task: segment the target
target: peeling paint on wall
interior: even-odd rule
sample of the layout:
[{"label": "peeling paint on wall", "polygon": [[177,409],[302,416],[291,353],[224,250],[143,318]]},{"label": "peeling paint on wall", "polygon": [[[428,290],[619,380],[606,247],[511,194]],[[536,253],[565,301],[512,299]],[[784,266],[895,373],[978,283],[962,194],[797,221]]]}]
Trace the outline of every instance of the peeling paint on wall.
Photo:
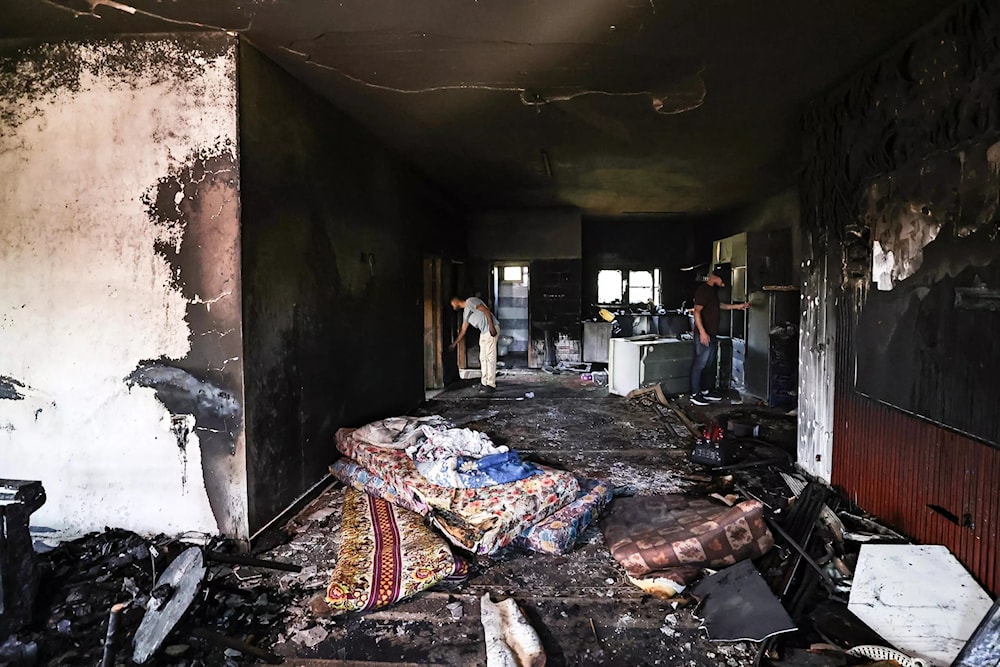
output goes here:
[{"label": "peeling paint on wall", "polygon": [[[1000,417],[994,407],[1000,350],[995,313],[988,305],[1000,285],[997,165],[1000,131],[1000,41],[1000,6],[993,0],[965,0],[944,17],[812,106],[805,120],[806,155],[802,186],[804,222],[810,232],[807,253],[812,262],[840,259],[841,276],[832,271],[828,283],[813,280],[804,291],[803,318],[823,298],[836,304],[835,360],[835,392],[816,395],[835,406],[833,483],[862,506],[889,521],[918,541],[947,545],[978,578],[996,591],[998,582],[996,530],[999,523],[996,480],[1000,477],[1000,450],[959,434],[963,423],[979,423],[977,435],[1000,443]],[[934,240],[921,247],[920,267],[886,291],[871,290],[873,230],[864,224],[866,190],[890,177],[899,201],[918,203],[921,216],[945,219]],[[890,409],[886,396],[859,395],[854,379],[864,372],[930,411]],[[958,527],[928,508],[932,505],[948,508],[954,516],[972,515],[971,527]],[[906,375],[922,373],[924,387],[909,385]],[[948,429],[925,421],[949,414]],[[802,348],[818,369],[823,356]],[[834,312],[819,310],[813,313],[830,321]],[[902,342],[890,353],[890,335]],[[857,349],[868,347],[867,356],[859,359]],[[872,374],[871,359],[883,366]],[[825,381],[820,373],[811,382]]]},{"label": "peeling paint on wall", "polygon": [[[993,387],[1000,368],[995,341],[996,312],[1000,307],[1000,220],[997,203],[1000,175],[988,157],[998,145],[990,142],[938,153],[891,172],[867,190],[865,222],[874,228],[873,278],[889,289],[860,293],[855,346],[856,364],[855,388],[867,396],[1000,445],[1000,420],[982,397]],[[882,274],[874,272],[881,264]]]},{"label": "peeling paint on wall", "polygon": [[[245,451],[241,424],[226,422],[222,456],[208,449],[210,438],[196,428],[188,433],[159,399],[164,378],[130,388],[124,380],[147,360],[160,360],[242,400],[239,322],[238,173],[208,175],[206,167],[236,169],[236,40],[220,35],[186,35],[23,47],[15,44],[0,51],[0,220],[0,342],[7,373],[36,390],[4,411],[13,428],[0,434],[0,452],[6,476],[43,480],[50,499],[32,522],[73,533],[114,525],[142,532],[204,532],[246,537]],[[169,204],[196,213],[167,225],[150,214],[148,195],[166,179],[180,179],[185,197]],[[194,267],[207,259],[197,248],[209,245],[213,252],[211,268]],[[213,226],[225,237],[207,245]],[[173,266],[167,250],[185,258]]]}]

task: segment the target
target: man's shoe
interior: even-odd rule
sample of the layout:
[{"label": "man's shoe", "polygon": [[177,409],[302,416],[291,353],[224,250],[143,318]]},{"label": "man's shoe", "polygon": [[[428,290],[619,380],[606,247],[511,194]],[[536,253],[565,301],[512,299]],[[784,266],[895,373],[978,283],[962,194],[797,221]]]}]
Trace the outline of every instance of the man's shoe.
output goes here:
[{"label": "man's shoe", "polygon": [[495,391],[495,387],[487,385],[480,384],[478,390],[481,393],[492,393]]},{"label": "man's shoe", "polygon": [[721,401],[723,397],[721,392],[717,390],[707,390],[700,393],[706,401],[716,402]]},{"label": "man's shoe", "polygon": [[697,394],[692,394],[689,399],[691,404],[701,406],[705,406],[709,405],[709,401],[702,392]]}]

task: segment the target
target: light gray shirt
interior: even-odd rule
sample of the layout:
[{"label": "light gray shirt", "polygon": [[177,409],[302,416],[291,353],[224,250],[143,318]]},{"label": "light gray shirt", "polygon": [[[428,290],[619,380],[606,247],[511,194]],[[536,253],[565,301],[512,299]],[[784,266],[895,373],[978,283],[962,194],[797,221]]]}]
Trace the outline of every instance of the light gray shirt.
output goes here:
[{"label": "light gray shirt", "polygon": [[479,330],[481,334],[489,332],[489,322],[485,313],[477,308],[481,305],[485,307],[485,303],[480,299],[476,297],[470,297],[466,300],[464,309],[463,320]]}]

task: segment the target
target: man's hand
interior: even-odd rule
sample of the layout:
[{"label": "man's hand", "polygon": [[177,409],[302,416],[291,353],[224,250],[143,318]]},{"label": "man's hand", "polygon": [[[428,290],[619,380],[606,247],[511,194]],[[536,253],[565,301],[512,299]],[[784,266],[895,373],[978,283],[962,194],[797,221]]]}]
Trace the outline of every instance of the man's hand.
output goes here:
[{"label": "man's hand", "polygon": [[457,340],[448,345],[448,350],[450,351],[454,350],[456,347],[458,342]]},{"label": "man's hand", "polygon": [[706,331],[700,331],[700,341],[702,345],[706,346],[706,347],[710,345],[710,338]]},{"label": "man's hand", "polygon": [[498,333],[497,329],[494,327],[490,327],[489,332],[492,337],[497,337]]}]

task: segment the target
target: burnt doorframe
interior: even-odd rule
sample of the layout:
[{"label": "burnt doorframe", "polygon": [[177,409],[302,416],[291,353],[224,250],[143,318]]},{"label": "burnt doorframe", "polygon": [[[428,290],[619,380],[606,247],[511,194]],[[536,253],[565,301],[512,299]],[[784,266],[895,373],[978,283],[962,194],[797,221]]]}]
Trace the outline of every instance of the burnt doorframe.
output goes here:
[{"label": "burnt doorframe", "polygon": [[424,389],[439,389],[445,387],[444,354],[445,345],[444,340],[445,325],[444,318],[445,302],[442,265],[444,260],[440,257],[424,255],[422,268],[423,280],[423,302],[424,336],[423,352],[424,366]]}]

